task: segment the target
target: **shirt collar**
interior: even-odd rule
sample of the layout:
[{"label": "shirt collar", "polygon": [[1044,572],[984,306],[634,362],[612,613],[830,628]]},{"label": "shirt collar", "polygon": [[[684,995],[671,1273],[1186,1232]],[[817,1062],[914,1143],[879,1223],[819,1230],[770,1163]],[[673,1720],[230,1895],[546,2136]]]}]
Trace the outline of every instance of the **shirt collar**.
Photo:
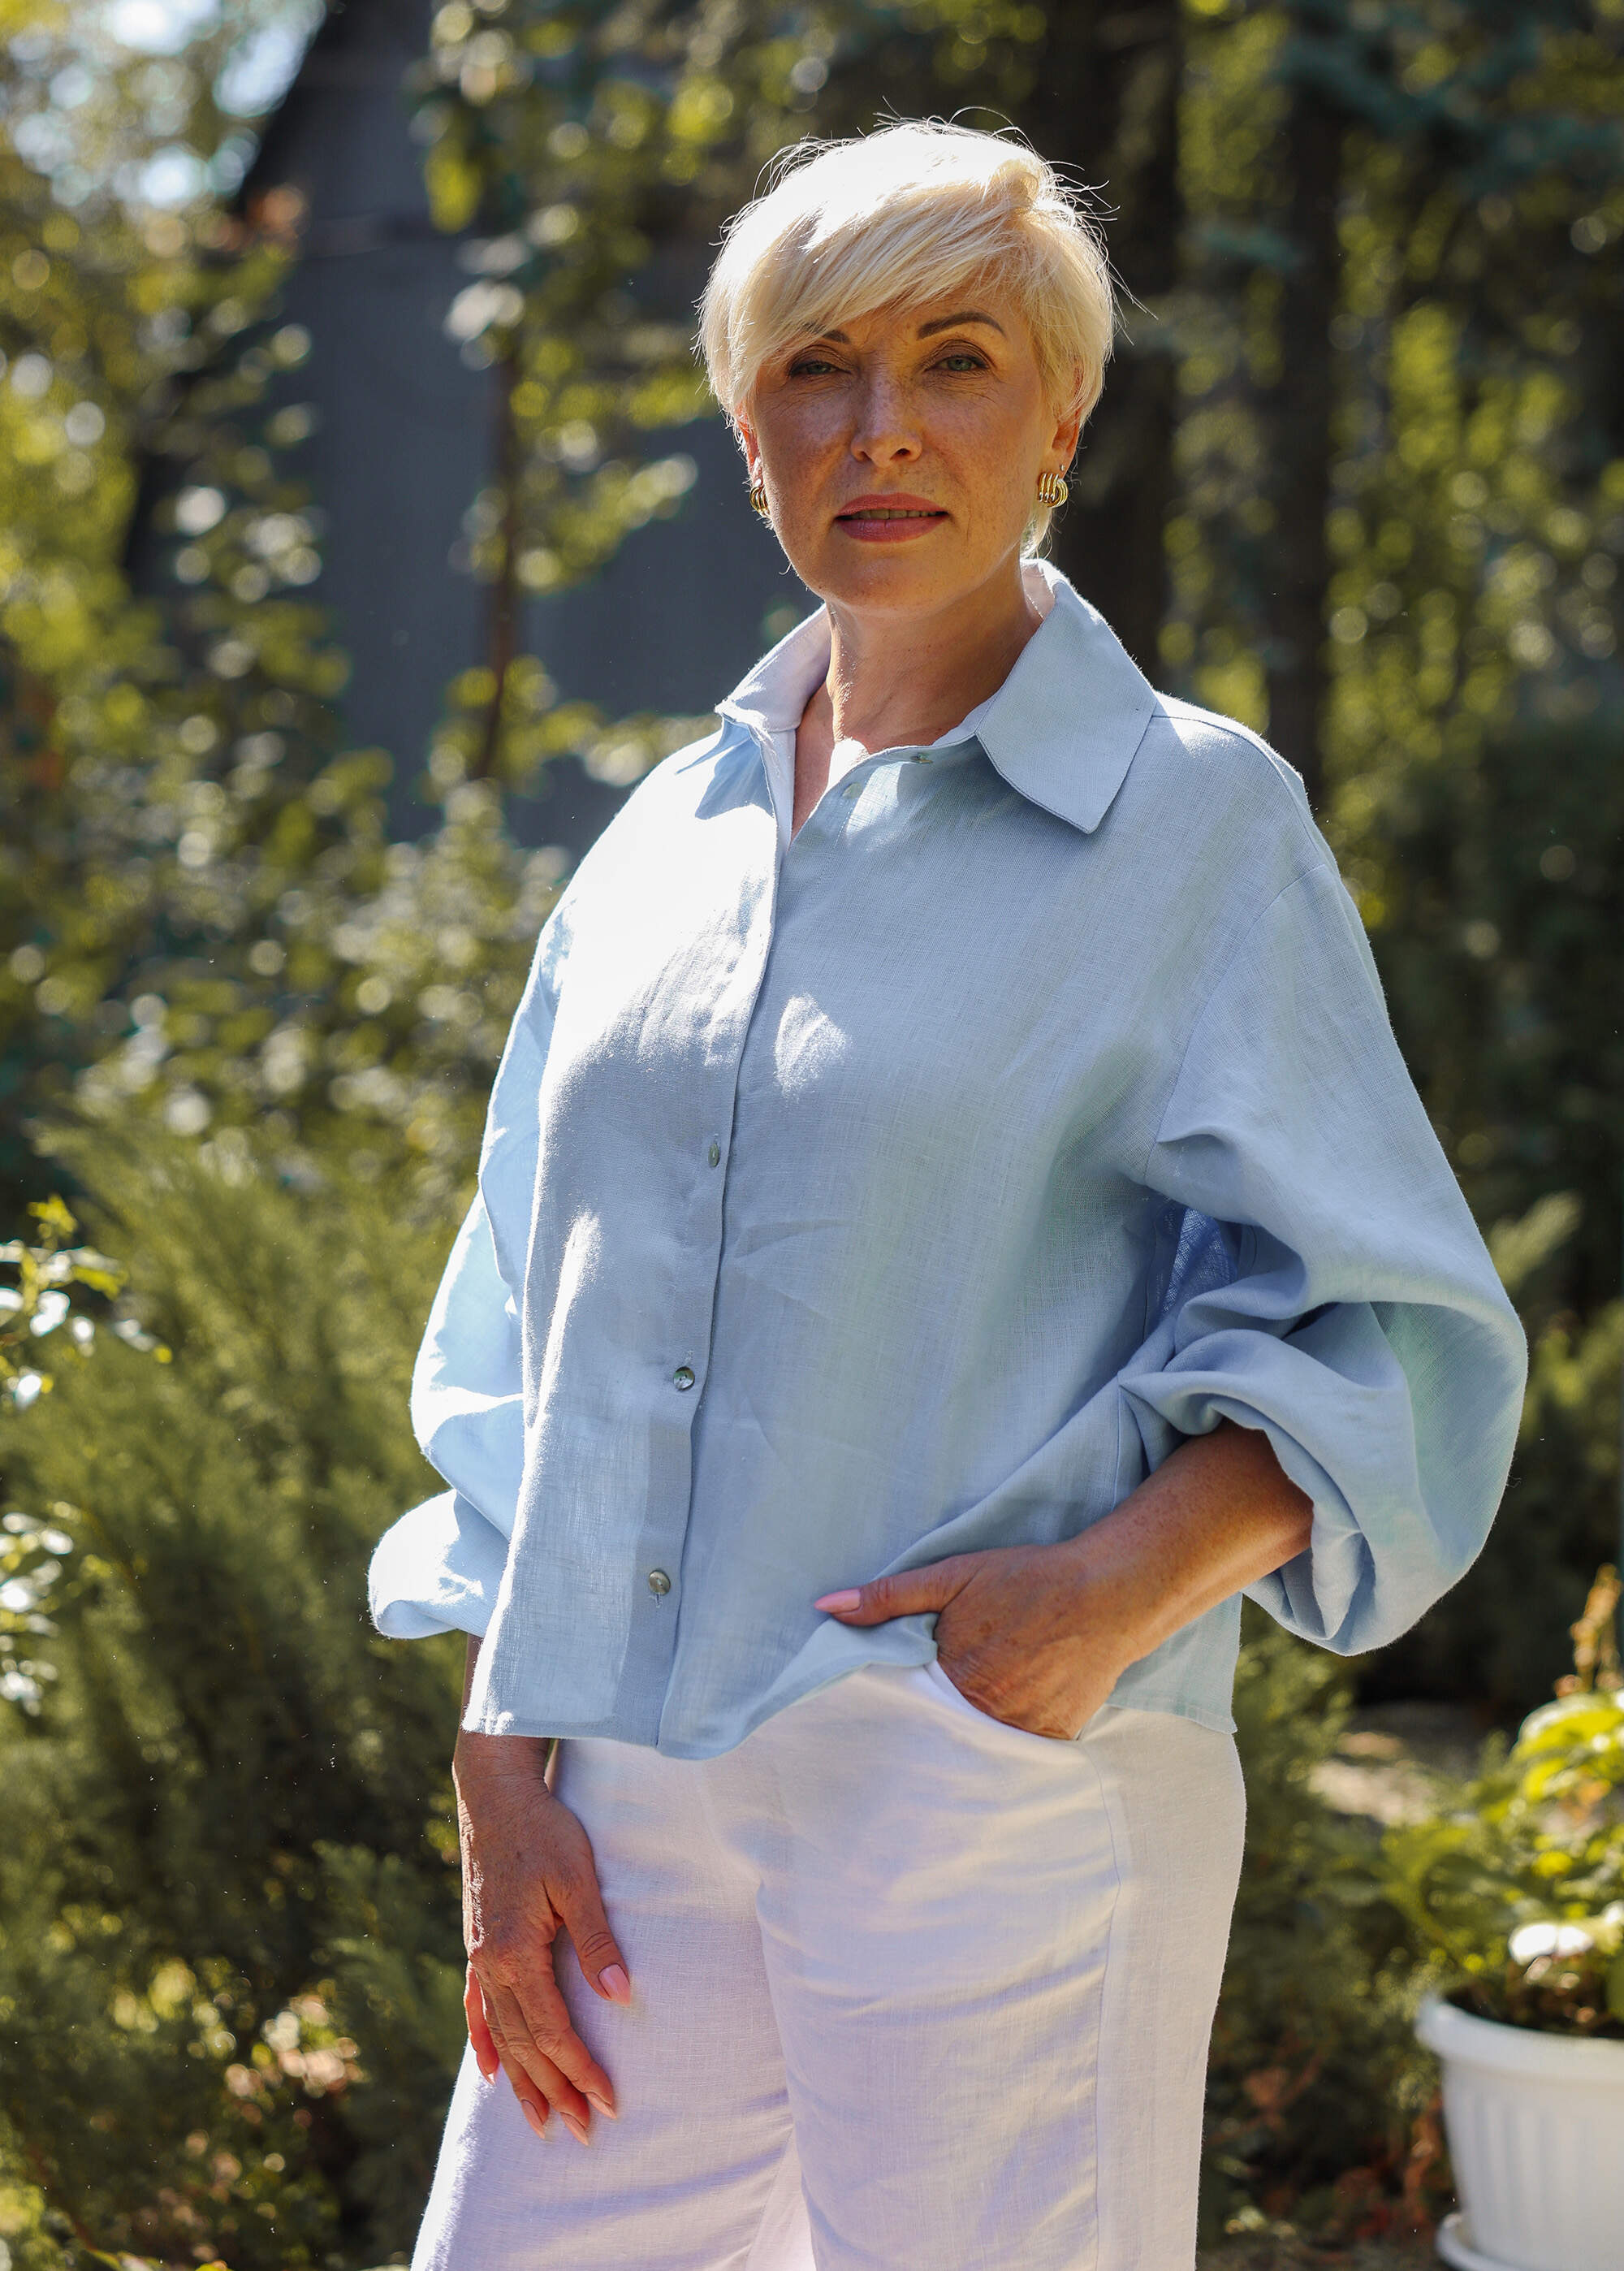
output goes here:
[{"label": "shirt collar", "polygon": [[[1040,577],[1051,600],[1047,616],[976,721],[974,736],[1003,778],[1023,797],[1087,833],[1096,828],[1109,808],[1161,704],[1103,618],[1049,562],[1027,562],[1027,575]],[[768,653],[717,708],[719,715],[770,736],[794,731],[811,694],[828,668],[830,637],[827,612],[820,607]]]}]

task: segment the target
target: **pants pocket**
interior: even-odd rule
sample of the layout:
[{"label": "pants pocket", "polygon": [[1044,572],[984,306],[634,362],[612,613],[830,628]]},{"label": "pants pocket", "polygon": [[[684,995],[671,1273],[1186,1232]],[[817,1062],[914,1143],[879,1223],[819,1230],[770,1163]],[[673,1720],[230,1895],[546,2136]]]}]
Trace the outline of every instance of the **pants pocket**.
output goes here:
[{"label": "pants pocket", "polygon": [[1034,1746],[1057,1755],[1067,1755],[1074,1750],[1074,1739],[1050,1737],[1012,1724],[975,1705],[954,1684],[937,1660],[921,1668],[923,1676],[936,1697],[983,1729],[1029,1750]]}]

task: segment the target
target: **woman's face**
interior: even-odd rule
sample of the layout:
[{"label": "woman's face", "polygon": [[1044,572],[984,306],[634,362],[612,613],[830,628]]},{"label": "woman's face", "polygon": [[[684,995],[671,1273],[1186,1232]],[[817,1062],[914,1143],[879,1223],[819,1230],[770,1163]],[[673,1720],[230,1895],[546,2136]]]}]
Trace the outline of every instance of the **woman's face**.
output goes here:
[{"label": "woman's face", "polygon": [[1064,471],[1077,444],[1079,417],[1058,417],[1045,392],[1027,324],[999,292],[978,287],[932,304],[880,309],[786,351],[765,366],[740,424],[753,479],[764,477],[776,534],[797,574],[819,598],[859,613],[929,614],[950,606],[1017,561],[1042,473]]}]

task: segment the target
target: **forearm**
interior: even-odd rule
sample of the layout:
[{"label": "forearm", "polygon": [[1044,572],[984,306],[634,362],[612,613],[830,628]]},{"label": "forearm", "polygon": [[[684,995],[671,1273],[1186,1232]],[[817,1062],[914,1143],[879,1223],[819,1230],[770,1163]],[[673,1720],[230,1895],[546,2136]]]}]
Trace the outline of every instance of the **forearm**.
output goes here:
[{"label": "forearm", "polygon": [[[453,1761],[453,1780],[459,1794],[479,1777],[502,1772],[519,1772],[544,1781],[553,1747],[553,1739],[473,1733],[459,1724]],[[467,1642],[461,1716],[466,1715],[481,1647],[480,1636],[470,1634]]]},{"label": "forearm", "polygon": [[1144,1657],[1183,1626],[1307,1550],[1311,1533],[1312,1501],[1284,1474],[1265,1434],[1224,1421],[1212,1433],[1190,1439],[1109,1515],[1057,1550],[1075,1566],[1092,1632],[1106,1637],[1123,1666]]}]

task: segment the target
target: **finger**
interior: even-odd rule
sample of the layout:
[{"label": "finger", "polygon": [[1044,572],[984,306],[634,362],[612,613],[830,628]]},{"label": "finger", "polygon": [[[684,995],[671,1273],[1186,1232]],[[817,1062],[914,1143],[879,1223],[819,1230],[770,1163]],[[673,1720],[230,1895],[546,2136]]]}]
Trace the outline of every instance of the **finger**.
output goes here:
[{"label": "finger", "polygon": [[500,2069],[500,2059],[486,2016],[483,1995],[477,1975],[471,1964],[468,1968],[465,1987],[464,2007],[470,2042],[478,2070],[486,2082],[493,2082]]},{"label": "finger", "polygon": [[538,2081],[553,2107],[583,2132],[592,2106],[613,2118],[619,2116],[612,2084],[574,2029],[565,2000],[558,1988],[550,1950],[517,1988],[484,1987],[499,2046]]},{"label": "finger", "polygon": [[632,2000],[627,1967],[609,1925],[594,1870],[590,1865],[582,1876],[556,1880],[550,1888],[552,1900],[570,1939],[582,1975],[605,1999],[626,2005]]},{"label": "finger", "polygon": [[955,1556],[921,1568],[876,1579],[862,1586],[839,1590],[819,1597],[812,1605],[848,1625],[867,1626],[909,1614],[938,1611],[946,1606],[968,1582],[967,1556]]},{"label": "finger", "polygon": [[[536,2135],[545,2141],[550,2134],[549,2121],[553,2107],[548,2097],[543,2094],[534,2078],[521,2066],[504,2059],[501,2070],[505,2074],[525,2119]],[[579,2136],[582,2133],[577,2126],[575,2132]],[[565,2118],[560,2110],[560,2119]]]},{"label": "finger", "polygon": [[496,2036],[501,2073],[505,2074],[529,2125],[538,2137],[545,2139],[552,2103],[542,2082],[524,2066],[498,2029]]},{"label": "finger", "polygon": [[537,2041],[517,1997],[508,1990],[485,1988],[489,2025],[501,2063],[529,2122],[538,2135],[545,2134],[550,2111],[555,2111],[583,2142],[591,2114],[589,2103],[555,2060],[550,2058]]},{"label": "finger", "polygon": [[567,2005],[550,1968],[528,1978],[519,1997],[524,2029],[538,2054],[559,2072],[566,2086],[565,2094],[552,2102],[585,2119],[588,2102],[612,2118],[619,2118],[613,2084],[574,2028]]}]

